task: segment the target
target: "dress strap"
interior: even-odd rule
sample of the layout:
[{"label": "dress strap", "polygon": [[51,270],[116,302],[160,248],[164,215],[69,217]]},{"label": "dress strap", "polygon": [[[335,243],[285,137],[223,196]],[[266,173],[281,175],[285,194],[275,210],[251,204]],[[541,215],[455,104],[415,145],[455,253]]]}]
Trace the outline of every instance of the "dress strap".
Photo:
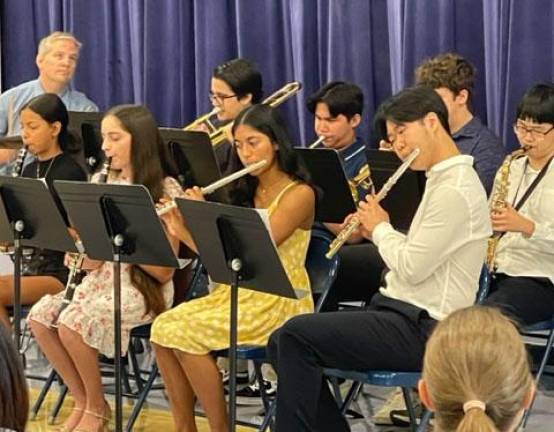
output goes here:
[{"label": "dress strap", "polygon": [[268,211],[271,211],[275,209],[278,205],[283,195],[291,188],[299,183],[298,181],[292,181],[284,187],[274,199],[271,203],[268,208]]}]

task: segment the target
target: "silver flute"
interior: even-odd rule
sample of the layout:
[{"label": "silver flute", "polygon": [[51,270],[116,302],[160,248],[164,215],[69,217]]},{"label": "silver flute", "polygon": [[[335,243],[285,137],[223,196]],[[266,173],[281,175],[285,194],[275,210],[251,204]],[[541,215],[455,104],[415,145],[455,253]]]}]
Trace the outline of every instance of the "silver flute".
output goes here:
[{"label": "silver flute", "polygon": [[[246,175],[263,167],[267,164],[267,161],[264,159],[249,165],[244,168],[218,180],[206,186],[201,188],[202,195],[207,195],[213,193],[218,189],[225,186],[230,183],[237,179]],[[176,201],[172,200],[162,207],[156,210],[157,215],[160,216],[168,212],[177,207]]]},{"label": "silver flute", "polygon": [[[397,169],[382,187],[375,197],[376,202],[379,202],[384,199],[392,188],[419,154],[420,150],[416,148],[410,154],[407,158]],[[330,245],[327,253],[326,254],[326,258],[331,259],[358,228],[361,222],[358,217],[354,216],[342,230],[338,233],[336,237]]]}]

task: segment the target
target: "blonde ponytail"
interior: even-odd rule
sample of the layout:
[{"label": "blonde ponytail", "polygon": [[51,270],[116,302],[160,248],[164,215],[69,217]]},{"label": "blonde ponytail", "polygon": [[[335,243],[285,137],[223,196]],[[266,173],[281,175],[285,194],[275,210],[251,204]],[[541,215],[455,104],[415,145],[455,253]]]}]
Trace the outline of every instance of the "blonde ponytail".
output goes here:
[{"label": "blonde ponytail", "polygon": [[435,411],[437,431],[476,432],[494,432],[507,430],[521,411],[528,395],[532,391],[533,385],[527,354],[520,335],[514,323],[495,309],[481,306],[475,306],[455,312],[437,325],[427,344],[424,360],[423,378]]}]

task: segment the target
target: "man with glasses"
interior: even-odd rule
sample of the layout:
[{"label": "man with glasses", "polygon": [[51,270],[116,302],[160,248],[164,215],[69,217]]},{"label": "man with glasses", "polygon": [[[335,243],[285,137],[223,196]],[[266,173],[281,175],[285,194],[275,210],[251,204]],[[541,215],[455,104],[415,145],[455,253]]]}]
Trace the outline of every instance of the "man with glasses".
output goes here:
[{"label": "man with glasses", "polygon": [[470,155],[474,157],[474,166],[487,192],[490,193],[495,174],[503,159],[505,151],[498,137],[480,121],[480,119],[472,114],[472,99],[475,77],[475,70],[472,64],[460,55],[452,53],[446,53],[424,61],[416,70],[415,75],[416,84],[433,88],[441,97],[447,106],[451,133],[461,153]]},{"label": "man with glasses", "polygon": [[272,335],[268,347],[268,354],[278,374],[276,431],[330,431],[337,432],[351,430],[342,416],[323,375],[323,368],[358,370],[378,369],[420,372],[426,341],[436,322],[456,310],[473,304],[478,287],[478,279],[486,251],[487,239],[492,233],[485,191],[473,167],[473,157],[461,155],[450,135],[447,108],[437,93],[428,88],[419,87],[404,90],[383,103],[376,114],[375,129],[380,137],[388,141],[401,159],[406,159],[416,148],[421,152],[411,165],[411,169],[427,172],[427,181],[425,191],[407,235],[397,231],[390,224],[388,214],[370,194],[358,209],[362,235],[374,242],[389,269],[385,286],[373,297],[367,310],[310,314],[294,317]]},{"label": "man with glasses", "polygon": [[[222,126],[234,120],[242,110],[262,101],[263,93],[262,77],[255,64],[247,59],[237,58],[217,66],[214,70],[211,82],[211,90],[209,96],[213,106],[218,108],[217,119]],[[221,171],[225,175],[237,170],[239,166],[238,158],[233,156],[232,147],[230,141],[225,141],[217,146],[215,151]]]},{"label": "man with glasses", "polygon": [[[494,275],[491,285],[491,293],[485,303],[500,307],[509,315],[520,323],[525,325],[549,319],[554,315],[554,165],[552,160],[554,156],[554,83],[547,83],[534,85],[524,96],[517,109],[517,120],[513,127],[521,147],[526,149],[525,156],[512,161],[510,167],[505,205],[494,208],[491,213],[492,225],[495,232],[501,235],[497,245],[493,267]],[[499,170],[492,192],[502,189],[502,174]]]}]

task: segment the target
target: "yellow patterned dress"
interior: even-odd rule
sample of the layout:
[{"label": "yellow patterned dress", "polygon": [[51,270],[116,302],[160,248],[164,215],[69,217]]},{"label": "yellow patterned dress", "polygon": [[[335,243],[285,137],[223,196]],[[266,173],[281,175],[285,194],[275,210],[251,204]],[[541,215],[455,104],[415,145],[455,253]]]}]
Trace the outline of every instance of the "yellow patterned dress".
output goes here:
[{"label": "yellow patterned dress", "polygon": [[[227,348],[229,344],[230,298],[230,289],[228,285],[219,284],[209,295],[182,304],[158,316],[152,325],[151,340],[162,346],[193,354],[206,354],[211,351]],[[238,303],[238,344],[265,345],[272,332],[282,326],[287,320],[296,315],[313,312],[313,302],[310,293],[301,299],[297,300],[266,294],[247,289],[239,288]],[[278,248],[279,256],[294,289],[310,289],[308,275],[305,267],[305,260],[310,238],[310,230],[296,229],[289,238],[282,242]],[[280,193],[269,206],[268,211],[270,215],[275,211],[282,197],[295,183],[290,183]]]}]

